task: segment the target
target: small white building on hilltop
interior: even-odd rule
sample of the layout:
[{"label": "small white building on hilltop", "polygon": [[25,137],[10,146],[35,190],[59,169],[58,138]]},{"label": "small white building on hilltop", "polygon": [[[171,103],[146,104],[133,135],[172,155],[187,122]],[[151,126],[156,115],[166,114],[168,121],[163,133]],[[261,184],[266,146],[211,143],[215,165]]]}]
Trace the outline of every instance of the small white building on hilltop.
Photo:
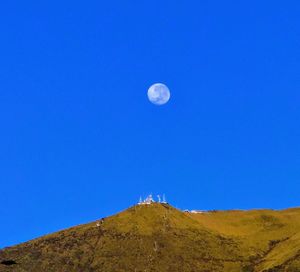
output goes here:
[{"label": "small white building on hilltop", "polygon": [[203,210],[186,210],[188,209],[184,210],[184,212],[189,213],[198,214],[207,212]]},{"label": "small white building on hilltop", "polygon": [[200,210],[192,210],[189,212],[194,213],[198,214],[196,213],[200,214],[198,213],[203,213],[206,211]]}]

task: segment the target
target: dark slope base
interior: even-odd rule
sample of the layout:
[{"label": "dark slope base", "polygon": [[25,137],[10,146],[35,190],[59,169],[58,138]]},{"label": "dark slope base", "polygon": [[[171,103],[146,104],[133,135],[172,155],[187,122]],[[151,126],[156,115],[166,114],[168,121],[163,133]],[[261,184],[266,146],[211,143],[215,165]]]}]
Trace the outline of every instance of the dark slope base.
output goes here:
[{"label": "dark slope base", "polygon": [[300,271],[300,209],[290,209],[281,211],[265,210],[239,211],[218,211],[195,214],[181,212],[168,205],[155,203],[150,205],[132,207],[125,211],[113,216],[88,224],[77,226],[18,245],[0,250],[0,272],[20,271],[37,272],[97,272],[132,272],[168,272],[199,272],[226,271],[230,272],[273,271],[286,271],[293,272]]}]

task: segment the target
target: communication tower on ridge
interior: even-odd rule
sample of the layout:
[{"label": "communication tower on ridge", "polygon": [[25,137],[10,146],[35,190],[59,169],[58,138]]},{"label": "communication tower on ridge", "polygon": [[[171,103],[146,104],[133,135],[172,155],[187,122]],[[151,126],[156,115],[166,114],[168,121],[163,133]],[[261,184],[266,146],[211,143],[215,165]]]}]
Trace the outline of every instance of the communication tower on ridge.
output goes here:
[{"label": "communication tower on ridge", "polygon": [[161,203],[161,199],[160,195],[157,195],[158,199],[158,202]]},{"label": "communication tower on ridge", "polygon": [[[138,205],[147,205],[157,202],[154,199],[151,193],[150,195],[149,195],[143,200],[141,196],[139,199]],[[161,195],[157,195],[158,201],[157,201],[158,203],[162,203],[166,204],[166,202],[167,204],[166,199],[164,194],[162,198],[161,199]]]}]

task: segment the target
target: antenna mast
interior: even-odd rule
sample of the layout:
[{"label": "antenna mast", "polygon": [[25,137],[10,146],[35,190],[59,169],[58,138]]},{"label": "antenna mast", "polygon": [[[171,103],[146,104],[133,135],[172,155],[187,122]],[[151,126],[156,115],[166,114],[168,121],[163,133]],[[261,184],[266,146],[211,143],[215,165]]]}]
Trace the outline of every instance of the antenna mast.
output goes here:
[{"label": "antenna mast", "polygon": [[157,195],[158,199],[158,202],[161,203],[161,199],[160,195]]}]

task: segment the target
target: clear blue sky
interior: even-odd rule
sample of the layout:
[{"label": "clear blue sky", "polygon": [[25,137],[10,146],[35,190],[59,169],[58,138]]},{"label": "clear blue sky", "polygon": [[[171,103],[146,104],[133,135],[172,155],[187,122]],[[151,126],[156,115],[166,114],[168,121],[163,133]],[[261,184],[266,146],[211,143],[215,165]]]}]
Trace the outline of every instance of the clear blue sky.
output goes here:
[{"label": "clear blue sky", "polygon": [[[0,6],[0,128],[0,247],[7,246],[74,225],[91,221],[115,213],[135,203],[140,195],[165,193],[170,203],[181,208],[195,209],[268,208],[282,208],[300,205],[300,1],[123,1],[7,1]],[[168,104],[160,107],[149,103],[146,96],[148,87],[154,82],[164,82],[173,94]]]}]

